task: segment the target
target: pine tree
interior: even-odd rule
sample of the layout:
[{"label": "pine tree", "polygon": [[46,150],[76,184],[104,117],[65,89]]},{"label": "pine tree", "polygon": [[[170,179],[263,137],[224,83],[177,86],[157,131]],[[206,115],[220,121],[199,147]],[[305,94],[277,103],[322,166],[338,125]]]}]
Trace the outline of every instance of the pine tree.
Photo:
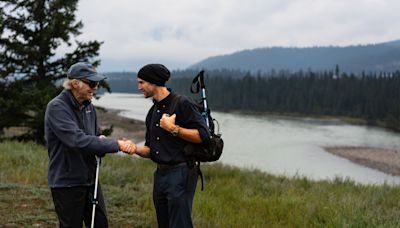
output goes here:
[{"label": "pine tree", "polygon": [[[82,22],[76,20],[75,13],[77,9],[77,0],[1,0],[0,4],[0,134],[7,128],[24,128],[23,134],[19,135],[19,139],[33,140],[40,143],[44,143],[44,129],[43,122],[46,103],[61,91],[60,80],[66,77],[65,71],[72,64],[79,61],[87,61],[95,66],[99,64],[97,57],[101,42],[95,41],[82,42],[72,39],[80,34],[83,26]],[[57,51],[61,46],[72,50],[61,55]]]}]

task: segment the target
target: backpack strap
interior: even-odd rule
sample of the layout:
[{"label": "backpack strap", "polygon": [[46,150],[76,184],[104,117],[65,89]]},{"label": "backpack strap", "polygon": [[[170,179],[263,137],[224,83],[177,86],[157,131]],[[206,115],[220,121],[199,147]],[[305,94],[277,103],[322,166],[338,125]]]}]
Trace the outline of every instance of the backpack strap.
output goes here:
[{"label": "backpack strap", "polygon": [[168,114],[171,115],[174,113],[175,113],[176,108],[179,102],[180,102],[181,97],[182,96],[178,95],[174,97],[171,103],[171,106],[169,108]]},{"label": "backpack strap", "polygon": [[203,176],[202,172],[200,168],[200,163],[201,162],[189,159],[188,158],[187,163],[190,171],[189,173],[187,183],[187,189],[189,192],[193,191],[193,188],[196,176],[199,176],[201,181],[201,191],[205,190],[204,189],[204,183]]},{"label": "backpack strap", "polygon": [[200,176],[201,182],[201,191],[205,190],[204,189],[204,185],[203,176],[202,172],[200,168],[200,162],[197,162],[197,166],[198,176]]}]

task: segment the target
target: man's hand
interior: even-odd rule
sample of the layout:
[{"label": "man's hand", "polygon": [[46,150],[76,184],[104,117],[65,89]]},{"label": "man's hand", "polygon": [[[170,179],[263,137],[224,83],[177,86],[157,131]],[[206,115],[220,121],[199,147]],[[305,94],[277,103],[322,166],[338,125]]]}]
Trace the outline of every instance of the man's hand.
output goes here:
[{"label": "man's hand", "polygon": [[160,120],[160,127],[165,130],[169,132],[172,132],[176,127],[175,123],[176,115],[177,114],[169,115],[164,113],[162,116],[162,118]]},{"label": "man's hand", "polygon": [[123,152],[131,155],[135,153],[136,151],[136,144],[132,142],[134,141],[124,139],[122,140],[118,140],[119,150],[121,150]]}]

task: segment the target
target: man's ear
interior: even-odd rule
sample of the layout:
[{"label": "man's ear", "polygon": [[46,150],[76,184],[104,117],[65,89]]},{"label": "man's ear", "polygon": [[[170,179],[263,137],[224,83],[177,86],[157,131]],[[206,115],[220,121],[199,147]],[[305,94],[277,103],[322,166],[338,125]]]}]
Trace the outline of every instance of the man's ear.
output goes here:
[{"label": "man's ear", "polygon": [[79,88],[79,83],[81,83],[77,80],[72,80],[71,85],[72,88],[74,89]]}]

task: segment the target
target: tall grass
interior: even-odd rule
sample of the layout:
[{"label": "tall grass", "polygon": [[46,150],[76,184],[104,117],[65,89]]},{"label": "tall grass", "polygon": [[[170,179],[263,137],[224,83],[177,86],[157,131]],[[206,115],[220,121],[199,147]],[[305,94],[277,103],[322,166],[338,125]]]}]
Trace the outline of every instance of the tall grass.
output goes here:
[{"label": "tall grass", "polygon": [[[346,179],[337,178],[332,181],[312,181],[303,177],[288,178],[280,176],[273,176],[257,170],[244,170],[216,163],[211,165],[202,165],[205,178],[205,191],[197,189],[193,211],[194,227],[400,227],[400,187],[387,185],[360,185]],[[55,227],[57,221],[46,180],[47,154],[45,148],[34,144],[11,142],[2,142],[0,146],[0,225]],[[152,202],[152,185],[154,165],[151,161],[127,156],[107,155],[103,160],[100,171],[101,181],[111,227],[156,227],[155,213]]]},{"label": "tall grass", "polygon": [[0,178],[0,183],[10,183],[31,184],[44,185],[47,183],[46,172],[48,160],[47,154],[43,146],[37,145],[33,143],[20,143],[13,141],[7,141],[0,143],[0,165],[1,169]]}]

